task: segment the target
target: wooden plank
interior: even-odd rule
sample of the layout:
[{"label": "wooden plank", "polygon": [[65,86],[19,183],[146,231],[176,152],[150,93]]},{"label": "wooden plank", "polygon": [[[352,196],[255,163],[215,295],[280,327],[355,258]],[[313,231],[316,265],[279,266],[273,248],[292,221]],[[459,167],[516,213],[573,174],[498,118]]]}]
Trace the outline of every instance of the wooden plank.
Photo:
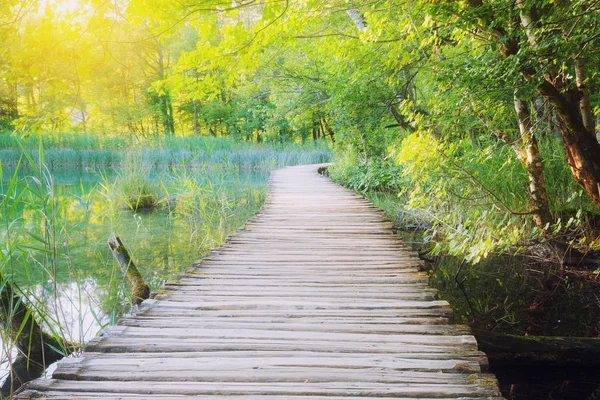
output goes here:
[{"label": "wooden plank", "polygon": [[218,339],[198,339],[176,340],[169,338],[133,338],[113,337],[109,339],[99,338],[92,339],[86,346],[85,350],[89,352],[110,352],[114,353],[125,352],[166,352],[205,351],[209,352],[222,351],[246,351],[250,350],[265,351],[294,351],[305,350],[328,353],[333,352],[347,352],[376,354],[394,352],[401,346],[403,352],[418,354],[451,354],[456,358],[457,354],[468,355],[480,355],[475,346],[470,346],[466,344],[456,345],[442,345],[431,343],[422,344],[402,343],[377,343],[317,341],[307,339],[294,341],[290,340],[265,340],[238,338],[230,340]]},{"label": "wooden plank", "polygon": [[[335,368],[311,366],[303,368],[297,367],[280,367],[232,366],[228,369],[180,369],[167,365],[159,365],[154,368],[140,365],[122,369],[112,368],[62,368],[53,373],[53,379],[70,380],[113,381],[133,382],[137,381],[154,382],[185,382],[190,381],[201,383],[225,382],[230,383],[265,383],[270,385],[274,383],[353,383],[359,381],[365,383],[410,384],[428,384],[467,385],[475,380],[491,378],[488,374],[474,374],[465,375],[457,373],[453,374],[436,372],[406,372],[372,367],[355,369],[347,368]],[[136,368],[138,374],[132,377],[131,368]]]},{"label": "wooden plank", "polygon": [[234,330],[212,329],[206,328],[202,329],[129,327],[114,329],[108,327],[101,332],[101,336],[117,336],[125,338],[134,337],[146,338],[150,339],[155,338],[160,339],[165,338],[169,340],[173,338],[182,339],[220,339],[224,340],[233,338],[240,339],[275,340],[288,340],[301,341],[309,337],[311,341],[357,342],[382,343],[397,343],[401,344],[412,343],[438,345],[465,345],[476,346],[476,342],[472,335],[429,335],[424,332],[420,334],[411,334],[405,333],[401,335],[395,334],[389,335],[373,333],[368,326],[360,333],[310,331],[310,336],[304,331],[287,330],[247,329],[238,328]]},{"label": "wooden plank", "polygon": [[276,356],[271,352],[253,352],[245,357],[232,358],[230,354],[222,353],[206,355],[206,353],[196,354],[192,357],[145,357],[137,353],[117,356],[90,356],[64,360],[58,363],[58,370],[67,368],[72,374],[72,369],[89,368],[100,370],[128,370],[132,368],[146,368],[150,370],[171,370],[209,370],[220,371],[234,369],[276,367],[311,367],[347,369],[358,370],[368,368],[383,368],[395,371],[449,373],[473,373],[480,372],[480,366],[477,362],[454,359],[443,360],[431,359],[402,358],[395,356],[379,356],[347,354],[334,354],[328,357],[322,354],[308,353],[304,352],[299,355],[292,353],[287,353]]},{"label": "wooden plank", "polygon": [[371,321],[365,324],[349,322],[321,321],[317,324],[313,323],[299,323],[294,320],[276,319],[271,318],[249,319],[240,320],[227,318],[215,319],[204,318],[200,321],[193,319],[170,321],[163,318],[157,319],[150,319],[132,318],[121,321],[120,325],[136,327],[166,328],[177,329],[209,329],[230,330],[242,328],[247,329],[279,331],[324,332],[357,333],[368,331],[374,334],[396,335],[403,334],[418,334],[425,333],[429,335],[469,335],[470,331],[466,327],[458,325],[427,325],[405,324],[383,324]]},{"label": "wooden plank", "polygon": [[[169,400],[173,398],[179,399],[180,398],[185,399],[192,398],[200,400],[222,400],[224,396],[218,395],[178,395],[170,394],[169,396],[148,394],[143,395],[128,393],[120,393],[116,395],[112,392],[84,392],[80,391],[72,392],[42,392],[34,390],[28,390],[22,393],[23,398],[40,399],[38,398],[57,399],[114,400],[127,399],[136,399]],[[230,400],[332,400],[331,396],[304,396],[288,395],[284,396],[264,395],[254,395],[226,396]],[[372,400],[374,397],[342,396],[336,396],[334,400]],[[456,397],[446,398],[420,398],[420,400],[449,400],[456,399]],[[482,397],[461,397],[461,400],[480,400]],[[501,400],[504,398],[498,397],[486,397],[486,400]],[[399,397],[393,397],[397,400],[410,400],[415,398]]]},{"label": "wooden plank", "polygon": [[393,385],[386,383],[368,383],[356,382],[352,383],[340,382],[323,383],[315,382],[294,383],[282,382],[270,382],[267,386],[263,383],[229,382],[225,385],[221,382],[162,382],[140,381],[122,381],[117,383],[112,381],[83,381],[58,380],[34,381],[28,388],[32,390],[77,391],[98,392],[127,393],[149,395],[171,394],[182,395],[202,395],[237,396],[249,394],[254,395],[336,396],[343,395],[374,397],[403,397],[412,398],[453,396],[462,397],[477,395],[481,397],[499,396],[498,390],[491,384],[479,384],[479,379],[474,379],[472,384],[464,384],[450,385],[443,383],[416,384],[408,383],[397,383]]},{"label": "wooden plank", "polygon": [[205,320],[208,323],[218,321],[228,321],[234,323],[242,323],[246,321],[254,321],[260,323],[276,324],[279,325],[298,322],[307,323],[318,325],[329,323],[334,323],[339,325],[350,324],[369,324],[388,325],[399,324],[409,326],[416,325],[419,330],[419,326],[446,325],[450,323],[450,319],[439,315],[428,317],[419,316],[407,317],[400,317],[396,316],[390,317],[374,317],[370,315],[360,317],[354,316],[350,319],[347,315],[337,316],[310,315],[300,316],[282,315],[280,314],[268,316],[264,315],[246,316],[236,316],[226,313],[215,315],[203,315],[201,319],[193,316],[188,317],[182,316],[176,318],[172,318],[140,314],[133,316],[126,316],[122,318],[123,325],[129,325],[133,323],[150,324],[156,323],[167,324],[171,322],[175,324],[179,323],[184,324],[202,324]]}]

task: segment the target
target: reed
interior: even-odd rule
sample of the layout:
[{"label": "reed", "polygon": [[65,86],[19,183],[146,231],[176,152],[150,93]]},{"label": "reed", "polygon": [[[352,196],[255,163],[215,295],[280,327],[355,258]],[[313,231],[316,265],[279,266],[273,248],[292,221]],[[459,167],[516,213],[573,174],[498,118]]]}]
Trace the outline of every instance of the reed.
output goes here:
[{"label": "reed", "polygon": [[[45,164],[52,170],[75,168],[95,170],[127,168],[128,154],[133,154],[150,167],[156,169],[165,169],[186,167],[192,169],[200,169],[218,164],[228,169],[269,171],[274,168],[290,165],[307,164],[328,162],[331,158],[331,153],[325,142],[302,144],[286,143],[259,144],[246,142],[237,142],[233,139],[204,136],[138,139],[131,137],[104,137],[88,135],[56,134],[25,138],[19,146],[18,138],[5,134],[0,134],[0,158],[6,168],[15,168],[21,155],[21,146],[27,149],[35,149],[41,138],[44,144]],[[34,152],[33,159],[37,157]]]}]

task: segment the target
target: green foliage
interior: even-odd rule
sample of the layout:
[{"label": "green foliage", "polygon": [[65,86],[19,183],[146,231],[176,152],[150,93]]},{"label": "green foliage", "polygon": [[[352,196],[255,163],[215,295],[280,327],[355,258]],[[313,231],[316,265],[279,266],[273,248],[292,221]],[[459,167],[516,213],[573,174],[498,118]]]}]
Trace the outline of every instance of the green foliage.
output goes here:
[{"label": "green foliage", "polygon": [[[390,155],[386,158],[363,159],[350,149],[336,155],[335,164],[329,168],[330,177],[380,203],[378,192],[400,193],[401,197],[382,203],[387,209],[395,209],[392,218],[401,226],[417,226],[428,229],[427,238],[433,244],[432,254],[450,254],[475,264],[492,255],[517,252],[525,246],[542,239],[540,233],[533,225],[528,215],[527,176],[512,150],[497,143],[484,147],[469,140],[440,140],[431,133],[418,131],[405,137],[401,142],[390,147]],[[585,214],[593,212],[594,207],[572,178],[558,140],[549,136],[542,143],[546,179],[549,189],[549,198],[555,212],[557,224],[550,229],[557,231],[566,226],[572,232],[585,230]],[[597,236],[588,231],[587,243],[578,235],[579,244],[589,243]],[[579,210],[586,212],[564,216],[562,210]]]},{"label": "green foliage", "polygon": [[400,169],[393,160],[383,159],[371,159],[355,163],[347,158],[341,158],[336,158],[336,162],[332,166],[328,168],[329,176],[335,181],[343,185],[361,193],[373,192],[388,192],[397,193],[403,189],[405,182],[401,167]]},{"label": "green foliage", "polygon": [[[434,225],[430,234],[436,245],[433,251],[438,254],[442,252],[461,257],[472,263],[476,263],[491,254],[511,249],[524,242],[526,237],[531,237],[532,228],[527,219],[514,214],[522,212],[527,206],[526,192],[522,189],[526,184],[526,176],[510,150],[496,146],[480,151],[473,151],[472,145],[468,141],[442,142],[426,132],[418,132],[404,139],[397,153],[397,160],[404,168],[404,172],[410,182],[408,208],[426,211]],[[498,179],[499,173],[509,179]]]}]

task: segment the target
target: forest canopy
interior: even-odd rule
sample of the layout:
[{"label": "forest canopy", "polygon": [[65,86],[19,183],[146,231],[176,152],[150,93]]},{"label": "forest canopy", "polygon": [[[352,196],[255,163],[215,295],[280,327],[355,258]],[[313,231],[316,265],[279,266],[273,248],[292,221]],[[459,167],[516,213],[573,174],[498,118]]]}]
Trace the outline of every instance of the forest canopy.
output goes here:
[{"label": "forest canopy", "polygon": [[445,237],[443,248],[474,262],[492,252],[518,247],[528,240],[547,241],[564,256],[569,248],[597,249],[600,241],[589,231],[600,206],[600,147],[596,136],[600,106],[600,2],[589,0],[550,0],[376,1],[356,0],[304,1],[132,0],[10,0],[0,5],[0,125],[5,131],[26,134],[38,132],[75,132],[84,134],[150,136],[193,135],[227,136],[246,141],[300,141],[325,139],[335,148],[337,162],[331,176],[357,189],[395,190],[407,196],[408,207],[422,212],[434,227],[432,237]]}]

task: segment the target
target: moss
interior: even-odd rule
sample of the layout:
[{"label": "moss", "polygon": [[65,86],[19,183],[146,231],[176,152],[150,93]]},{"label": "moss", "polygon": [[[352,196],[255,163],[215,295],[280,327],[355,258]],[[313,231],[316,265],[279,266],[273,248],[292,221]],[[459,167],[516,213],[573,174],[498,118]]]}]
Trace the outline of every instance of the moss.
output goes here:
[{"label": "moss", "polygon": [[454,368],[457,372],[462,373],[468,373],[475,372],[468,363],[462,362],[458,362],[455,366]]}]

